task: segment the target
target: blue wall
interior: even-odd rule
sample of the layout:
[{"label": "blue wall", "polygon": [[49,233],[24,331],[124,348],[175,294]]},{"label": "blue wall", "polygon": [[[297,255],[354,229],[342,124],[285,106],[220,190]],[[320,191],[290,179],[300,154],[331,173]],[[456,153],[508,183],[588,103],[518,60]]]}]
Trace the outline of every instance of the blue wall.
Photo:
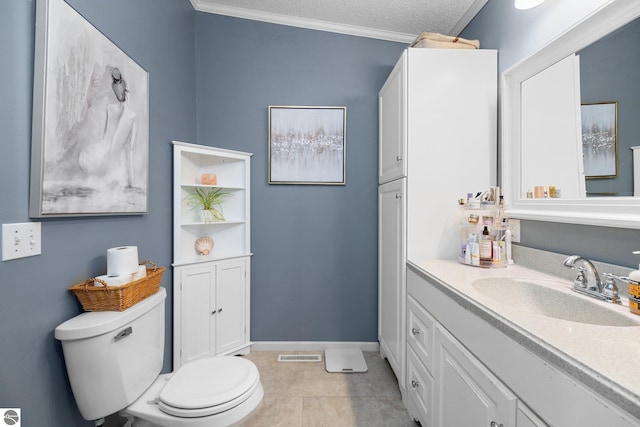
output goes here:
[{"label": "blue wall", "polygon": [[582,103],[593,103],[617,101],[618,105],[617,115],[618,147],[618,176],[614,178],[590,179],[586,181],[587,192],[613,192],[620,196],[633,196],[633,163],[631,147],[638,145],[638,135],[640,135],[640,87],[637,83],[637,76],[640,69],[640,51],[637,46],[640,41],[640,19],[637,19],[610,35],[580,51],[580,78]]},{"label": "blue wall", "polygon": [[[527,10],[516,10],[511,1],[490,0],[462,33],[462,37],[480,39],[482,47],[499,49],[499,70],[503,71],[519,61],[529,56],[603,4],[606,0],[576,0],[548,1],[533,9]],[[597,260],[637,268],[638,262],[632,251],[640,249],[640,230],[616,228],[598,227],[536,221],[521,221],[521,245],[566,254],[579,254]]]},{"label": "blue wall", "polygon": [[[198,13],[196,19],[197,126],[198,143],[252,152],[252,249],[255,254],[252,260],[251,339],[257,341],[377,341],[377,166],[378,151],[377,94],[406,45],[402,44],[270,24],[202,13]],[[346,161],[346,186],[267,185],[268,105],[347,106]]]},{"label": "blue wall", "polygon": [[[153,259],[160,265],[169,266],[171,261],[171,233],[172,209],[171,186],[172,155],[170,143],[172,139],[195,140],[195,67],[193,38],[195,13],[188,1],[162,0],[111,0],[107,2],[68,0],[72,5],[117,45],[149,72],[150,106],[150,150],[149,213],[143,216],[104,217],[42,220],[42,255],[0,263],[0,323],[2,329],[0,351],[0,407],[22,407],[23,426],[67,426],[94,425],[81,419],[69,387],[60,344],[52,336],[57,325],[82,311],[75,299],[66,289],[71,285],[106,271],[106,248],[126,244],[138,245],[141,257]],[[28,222],[28,209],[35,10],[35,0],[3,0],[0,5],[0,62],[5,82],[0,100],[0,129],[2,133],[0,148],[0,223]],[[167,344],[165,350],[165,371],[171,368],[171,299],[167,303]],[[171,275],[169,270],[162,281],[171,297]]]},{"label": "blue wall", "polygon": [[[332,340],[377,341],[377,93],[405,45],[196,13],[187,0],[112,0],[108,2],[67,1],[150,73],[150,153],[149,214],[142,216],[42,219],[42,255],[0,263],[0,323],[2,327],[0,355],[0,407],[22,407],[24,425],[93,425],[80,417],[68,383],[60,344],[53,338],[54,327],[82,311],[67,287],[105,271],[107,248],[125,244],[137,244],[141,256],[168,267],[171,262],[172,202],[171,198],[172,164],[171,139],[254,152],[252,172],[252,246],[255,253],[252,268],[252,339],[257,340]],[[0,103],[0,128],[4,137],[0,149],[0,223],[28,222],[28,208],[35,9],[35,0],[4,0],[0,6],[0,56],[5,82]],[[347,185],[336,187],[314,186],[270,186],[266,184],[267,105],[347,105]],[[172,363],[172,283],[169,269],[162,284],[168,290],[164,371],[169,371]]]}]

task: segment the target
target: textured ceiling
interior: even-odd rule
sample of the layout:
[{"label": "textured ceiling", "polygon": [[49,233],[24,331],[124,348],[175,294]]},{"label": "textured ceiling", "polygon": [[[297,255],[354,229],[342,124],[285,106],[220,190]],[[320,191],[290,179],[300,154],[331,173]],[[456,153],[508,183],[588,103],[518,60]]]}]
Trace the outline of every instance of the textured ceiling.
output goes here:
[{"label": "textured ceiling", "polygon": [[412,41],[419,33],[427,31],[453,35],[458,35],[488,0],[190,0],[195,9],[200,11],[257,20],[295,26],[402,42]]}]

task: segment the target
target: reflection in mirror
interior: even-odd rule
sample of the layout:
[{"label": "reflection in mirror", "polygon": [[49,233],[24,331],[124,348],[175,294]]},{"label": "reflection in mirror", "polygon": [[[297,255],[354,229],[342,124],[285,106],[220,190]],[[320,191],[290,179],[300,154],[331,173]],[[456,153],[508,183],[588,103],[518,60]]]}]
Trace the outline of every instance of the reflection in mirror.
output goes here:
[{"label": "reflection in mirror", "polygon": [[501,182],[510,216],[516,218],[624,228],[640,228],[640,85],[637,78],[640,67],[640,0],[609,0],[593,13],[529,57],[512,66],[501,74]]},{"label": "reflection in mirror", "polygon": [[[541,194],[535,191],[541,186],[547,189],[547,196],[560,196],[566,198],[580,198],[585,196],[585,183],[582,160],[582,139],[580,135],[580,111],[579,58],[573,54],[562,60],[523,82],[521,87],[522,129],[522,189],[530,197],[540,198]],[[549,187],[556,189],[549,193]]]},{"label": "reflection in mirror", "polygon": [[[581,104],[593,104],[583,106],[583,137],[585,141],[585,165],[594,160],[599,167],[590,174],[589,169],[585,170],[587,195],[600,196],[634,196],[633,181],[633,155],[631,147],[637,145],[640,137],[640,83],[638,79],[638,71],[640,67],[640,20],[637,19],[578,52],[581,64]],[[609,138],[600,137],[596,144],[592,144],[586,139],[593,129],[586,114],[596,113],[596,126],[600,125],[598,131],[603,132],[606,126],[610,129]],[[640,164],[636,168],[636,173],[640,173]]]},{"label": "reflection in mirror", "polygon": [[571,199],[589,197],[634,196],[634,172],[640,176],[640,164],[634,168],[632,147],[637,145],[640,138],[640,85],[637,78],[640,67],[640,18],[628,24],[522,82],[522,151],[521,196],[536,197],[535,188],[541,186],[547,191],[551,185],[561,197]]}]

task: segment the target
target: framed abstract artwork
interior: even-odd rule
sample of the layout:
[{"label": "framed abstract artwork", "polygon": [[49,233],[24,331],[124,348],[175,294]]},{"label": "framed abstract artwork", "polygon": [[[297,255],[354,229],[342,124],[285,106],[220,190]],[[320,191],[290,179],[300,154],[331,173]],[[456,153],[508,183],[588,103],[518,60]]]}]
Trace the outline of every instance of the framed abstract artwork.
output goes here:
[{"label": "framed abstract artwork", "polygon": [[581,104],[581,108],[583,157],[585,178],[589,179],[606,178],[615,178],[618,174],[618,162],[617,155],[618,151],[617,130],[617,102],[604,102],[600,103]]},{"label": "framed abstract artwork", "polygon": [[345,185],[346,119],[346,107],[269,106],[269,115],[268,184]]},{"label": "framed abstract artwork", "polygon": [[147,212],[149,153],[148,73],[63,0],[38,0],[36,7],[36,44],[35,48],[30,199],[29,213],[31,217],[45,217],[142,214]]}]

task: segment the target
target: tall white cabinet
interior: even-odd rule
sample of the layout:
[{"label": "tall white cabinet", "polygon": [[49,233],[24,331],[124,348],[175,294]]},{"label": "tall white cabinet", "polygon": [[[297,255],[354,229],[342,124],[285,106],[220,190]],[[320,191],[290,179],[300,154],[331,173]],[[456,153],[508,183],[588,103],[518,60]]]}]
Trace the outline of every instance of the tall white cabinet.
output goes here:
[{"label": "tall white cabinet", "polygon": [[[174,287],[174,369],[190,361],[215,355],[248,353],[250,344],[249,314],[250,288],[250,162],[251,154],[174,141],[173,227]],[[222,210],[226,220],[208,223],[202,222],[199,211],[191,209],[185,202],[186,196],[197,188],[208,189],[221,189],[231,195],[223,201]],[[208,255],[200,255],[194,245],[197,239],[206,235],[213,240],[214,246]],[[217,175],[217,185],[203,185],[200,178],[204,173]]]},{"label": "tall white cabinet", "polygon": [[379,93],[379,323],[378,327],[381,356],[387,358],[398,379],[403,395],[406,388],[406,261],[434,258],[456,259],[459,251],[458,219],[456,200],[471,192],[485,190],[496,183],[497,157],[497,52],[493,50],[461,50],[408,48],[404,52]]}]

